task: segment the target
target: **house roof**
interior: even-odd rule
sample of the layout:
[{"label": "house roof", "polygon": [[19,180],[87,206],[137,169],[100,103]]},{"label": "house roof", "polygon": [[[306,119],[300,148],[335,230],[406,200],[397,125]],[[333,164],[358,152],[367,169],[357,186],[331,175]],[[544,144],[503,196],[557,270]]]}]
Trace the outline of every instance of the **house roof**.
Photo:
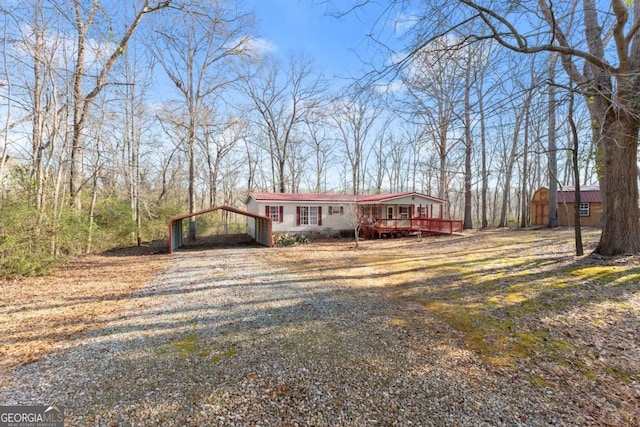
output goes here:
[{"label": "house roof", "polygon": [[444,203],[444,200],[416,192],[402,192],[398,193],[378,194],[377,195],[361,196],[360,197],[357,202],[366,203],[375,203],[388,202],[396,199],[410,196],[417,197],[434,201]]},{"label": "house roof", "polygon": [[[601,203],[602,201],[601,193],[599,187],[588,187],[580,190],[580,201],[583,203]],[[558,191],[558,195],[557,199],[558,203],[575,203],[575,189],[566,189],[562,191]]]},{"label": "house roof", "polygon": [[336,194],[304,193],[284,193],[262,192],[253,192],[248,195],[258,201],[267,201],[290,202],[325,202],[329,203],[336,202],[352,202],[357,201],[357,196],[352,195]]},{"label": "house roof", "polygon": [[251,192],[249,197],[262,202],[268,201],[287,202],[314,202],[337,203],[350,203],[354,202],[365,203],[377,203],[388,202],[402,197],[413,196],[435,201],[440,202],[445,202],[443,200],[419,193],[415,192],[407,192],[380,194],[363,196],[339,194],[298,193],[283,193],[261,192]]}]

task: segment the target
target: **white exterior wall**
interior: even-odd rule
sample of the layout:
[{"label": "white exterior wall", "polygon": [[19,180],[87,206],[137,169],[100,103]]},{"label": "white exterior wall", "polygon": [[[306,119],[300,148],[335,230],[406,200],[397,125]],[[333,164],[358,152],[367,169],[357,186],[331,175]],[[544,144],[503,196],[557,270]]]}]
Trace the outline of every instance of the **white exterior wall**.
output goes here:
[{"label": "white exterior wall", "polygon": [[[329,206],[345,206],[345,204],[332,204],[316,202],[281,202],[261,203],[260,209],[264,212],[266,206],[283,206],[283,221],[280,223],[273,223],[273,232],[288,232],[292,233],[301,232],[330,232],[334,230],[345,230],[353,228],[345,220],[345,215],[333,214],[329,216]],[[297,225],[297,208],[298,206],[321,207],[321,213],[322,225]]]},{"label": "white exterior wall", "polygon": [[[266,212],[266,206],[282,207],[283,218],[281,222],[272,222],[272,233],[318,233],[330,235],[338,233],[343,230],[354,230],[350,223],[348,213],[356,202],[342,201],[325,202],[315,201],[292,201],[274,200],[270,201],[262,200],[257,201],[252,196],[247,199],[247,211],[264,216]],[[426,217],[439,218],[443,213],[443,203],[436,199],[428,198],[412,194],[384,201],[362,202],[363,206],[369,205],[376,206],[382,205],[382,218],[387,219],[389,207],[394,211],[391,219],[398,220],[400,213],[399,206],[405,206],[413,209],[409,216],[414,219],[419,216],[418,207],[426,208]],[[322,225],[297,225],[297,210],[298,206],[321,207]],[[249,219],[247,224],[249,234],[253,236],[255,232],[255,220]],[[329,206],[338,208],[343,207],[343,214],[335,213],[329,214]]]},{"label": "white exterior wall", "polygon": [[[326,203],[314,201],[297,201],[293,202],[273,201],[257,201],[250,197],[247,206],[247,211],[261,215],[265,215],[266,211],[266,206],[283,206],[283,218],[282,222],[272,222],[272,231],[275,233],[307,233],[312,232],[332,234],[341,230],[351,230],[353,228],[346,219],[346,214],[333,213],[329,216],[329,206],[336,207],[343,206],[344,213],[348,211],[347,207],[351,203]],[[296,225],[297,221],[297,208],[298,206],[321,207],[321,213],[322,225]],[[248,222],[248,229],[251,230],[251,222]]]}]

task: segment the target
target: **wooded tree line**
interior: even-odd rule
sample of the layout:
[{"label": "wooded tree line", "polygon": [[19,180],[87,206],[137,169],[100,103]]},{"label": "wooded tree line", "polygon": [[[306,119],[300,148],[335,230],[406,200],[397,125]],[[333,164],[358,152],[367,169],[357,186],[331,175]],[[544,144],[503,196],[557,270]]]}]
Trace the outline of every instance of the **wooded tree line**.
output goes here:
[{"label": "wooded tree line", "polygon": [[[384,59],[367,74],[349,81],[326,76],[305,52],[291,52],[287,58],[277,57],[260,37],[252,15],[237,2],[200,0],[134,0],[121,2],[78,0],[5,1],[0,7],[2,19],[0,86],[0,177],[2,184],[0,231],[2,267],[38,271],[41,261],[55,260],[58,255],[87,252],[164,237],[166,221],[171,215],[223,204],[242,207],[248,191],[377,193],[387,191],[418,191],[448,200],[450,218],[464,218],[465,227],[527,226],[531,193],[541,185],[562,187],[599,182],[605,189],[605,214],[602,253],[638,250],[637,243],[614,236],[624,226],[637,231],[637,104],[637,3],[610,1],[565,2],[559,6],[536,2],[492,2],[491,8],[467,1],[436,4],[393,1],[383,22],[395,22],[395,31],[371,31],[376,46],[397,46],[377,53]],[[578,138],[578,170],[572,164],[574,140]],[[405,44],[377,42],[390,35]],[[342,3],[329,7],[338,13]]]}]

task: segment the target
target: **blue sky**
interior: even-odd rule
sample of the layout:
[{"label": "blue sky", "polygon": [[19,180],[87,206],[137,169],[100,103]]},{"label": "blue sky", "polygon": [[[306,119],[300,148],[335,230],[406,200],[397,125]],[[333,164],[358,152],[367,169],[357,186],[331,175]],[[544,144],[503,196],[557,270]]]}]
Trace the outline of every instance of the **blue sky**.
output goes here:
[{"label": "blue sky", "polygon": [[[245,3],[249,9],[255,11],[259,36],[275,46],[277,55],[284,59],[290,52],[303,52],[320,67],[327,78],[357,77],[365,66],[362,61],[371,58],[371,47],[367,37],[371,31],[377,17],[376,11],[372,6],[359,13],[352,13],[338,19],[330,14],[332,10],[314,0],[249,0]],[[341,0],[332,4],[348,4]]]}]

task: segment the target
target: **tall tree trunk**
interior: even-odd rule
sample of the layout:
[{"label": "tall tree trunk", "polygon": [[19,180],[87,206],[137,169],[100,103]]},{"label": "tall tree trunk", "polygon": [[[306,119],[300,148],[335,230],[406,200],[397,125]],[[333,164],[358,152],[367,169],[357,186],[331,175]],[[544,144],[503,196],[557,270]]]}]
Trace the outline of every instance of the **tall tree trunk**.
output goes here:
[{"label": "tall tree trunk", "polygon": [[509,203],[511,195],[511,184],[513,172],[513,167],[514,167],[517,155],[518,139],[522,118],[521,114],[516,115],[516,122],[510,152],[508,158],[506,159],[504,187],[498,227],[507,227],[508,225],[507,215]]},{"label": "tall tree trunk", "polygon": [[549,68],[549,87],[548,125],[548,179],[549,197],[548,210],[549,214],[548,219],[548,227],[553,228],[558,227],[558,221],[557,184],[558,180],[557,163],[556,130],[556,111],[555,88],[555,69],[558,55],[554,52],[550,53]]},{"label": "tall tree trunk", "polygon": [[42,5],[40,1],[36,1],[34,5],[34,29],[35,37],[33,49],[33,57],[34,61],[33,70],[33,86],[31,91],[33,100],[32,113],[32,159],[31,180],[34,186],[34,204],[39,213],[42,208],[43,186],[43,177],[42,168],[44,144],[43,130],[44,124],[44,114],[42,106],[44,87],[44,68],[45,46],[42,11]]},{"label": "tall tree trunk", "polygon": [[527,111],[525,118],[524,140],[523,153],[522,179],[521,186],[521,209],[520,228],[526,228],[528,224],[529,202],[528,198],[527,179],[529,175],[528,152],[529,148],[530,116],[529,112]]},{"label": "tall tree trunk", "polygon": [[471,65],[469,60],[465,72],[465,80],[466,80],[464,97],[465,103],[465,161],[464,188],[464,214],[463,229],[473,229],[472,214],[472,187],[471,183],[472,179],[472,169],[471,165],[472,155],[471,115],[470,90],[471,92]]},{"label": "tall tree trunk", "polygon": [[604,179],[602,232],[600,241],[594,252],[607,256],[640,252],[640,211],[638,207],[637,159],[638,133],[640,129],[637,118],[621,113],[616,116],[611,115],[607,116],[602,134],[602,141],[604,149]]},{"label": "tall tree trunk", "polygon": [[583,254],[583,246],[581,230],[581,219],[580,206],[581,202],[580,185],[579,154],[579,143],[577,127],[575,123],[573,115],[574,109],[574,93],[571,89],[569,104],[568,118],[571,130],[572,146],[572,158],[575,190],[574,211],[574,235],[576,255],[581,257]]},{"label": "tall tree trunk", "polygon": [[446,123],[441,123],[439,129],[439,144],[438,148],[439,162],[439,169],[438,192],[438,198],[445,200],[447,199],[447,189],[448,185],[447,180],[447,139],[448,127]]},{"label": "tall tree trunk", "polygon": [[[189,213],[193,213],[196,212],[195,207],[196,192],[195,183],[196,174],[195,157],[195,129],[193,129],[194,124],[189,132],[189,141],[188,145],[189,155],[189,171],[188,184],[189,202],[188,200],[189,208]],[[188,235],[188,239],[192,242],[196,240],[196,220],[195,216],[189,217]]]},{"label": "tall tree trunk", "polygon": [[484,229],[488,227],[488,218],[487,214],[488,206],[487,202],[488,182],[487,157],[486,146],[486,132],[483,97],[480,90],[478,90],[478,96],[480,120],[481,158],[482,165],[481,168],[481,182],[481,227]]}]

